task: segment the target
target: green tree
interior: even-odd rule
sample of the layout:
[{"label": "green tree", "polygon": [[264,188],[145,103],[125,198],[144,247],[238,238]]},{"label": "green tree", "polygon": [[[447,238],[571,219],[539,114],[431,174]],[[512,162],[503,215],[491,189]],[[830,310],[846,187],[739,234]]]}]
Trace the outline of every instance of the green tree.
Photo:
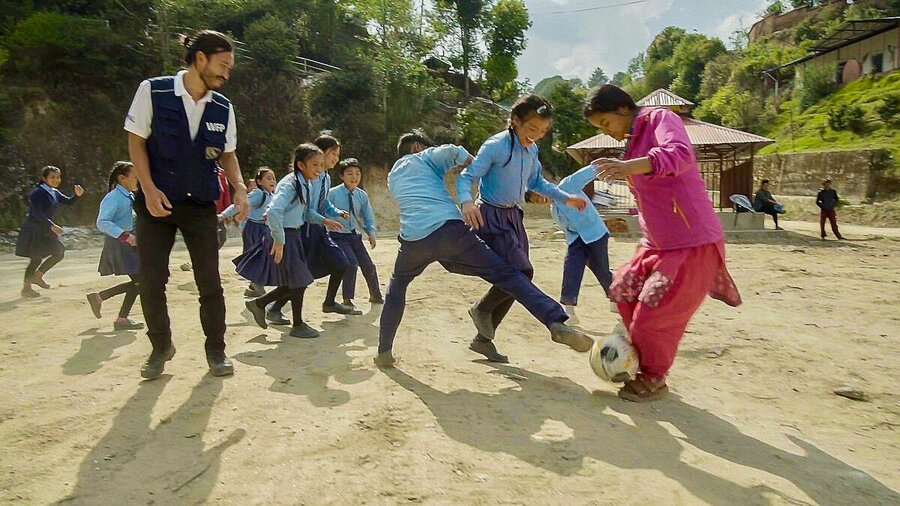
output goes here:
[{"label": "green tree", "polygon": [[834,67],[829,65],[825,65],[807,64],[800,71],[800,86],[798,92],[798,96],[801,109],[807,108],[829,95],[835,88],[834,76],[835,72]]},{"label": "green tree", "polygon": [[483,22],[485,17],[486,0],[437,0],[435,16],[432,20],[433,27],[440,37],[444,49],[449,54],[456,67],[462,70],[464,77],[464,95],[467,101],[471,95],[470,88],[470,73],[480,67],[484,56],[481,50],[481,39],[486,26]]},{"label": "green tree", "polygon": [[592,87],[591,88],[603,85],[608,83],[609,79],[603,69],[598,67],[594,71],[590,77],[587,82],[588,87]]},{"label": "green tree", "polygon": [[545,97],[554,105],[554,119],[551,134],[542,140],[540,154],[543,165],[555,175],[561,177],[570,174],[579,168],[579,164],[567,154],[566,147],[596,134],[592,126],[583,120],[582,109],[586,96],[586,91],[582,88],[573,87],[570,82],[558,82],[551,92]]},{"label": "green tree", "polygon": [[516,80],[518,73],[516,65],[516,59],[524,51],[526,44],[525,33],[531,25],[527,10],[522,0],[501,0],[492,7],[489,14],[490,24],[486,36],[488,56],[483,66],[485,71],[485,87],[493,100],[500,102],[514,97],[518,91]]},{"label": "green tree", "polygon": [[669,59],[674,55],[675,49],[686,35],[685,29],[672,26],[668,26],[661,31],[654,39],[651,43],[646,52],[646,59],[649,61],[664,61]]},{"label": "green tree", "polygon": [[632,81],[640,80],[644,77],[645,61],[645,55],[643,52],[629,60],[626,72]]},{"label": "green tree", "polygon": [[701,85],[702,78],[707,64],[718,56],[727,52],[724,45],[718,38],[710,38],[701,34],[691,34],[684,37],[675,48],[671,60],[672,72],[675,77],[671,86],[673,92],[693,101],[697,100]]},{"label": "green tree", "polygon": [[614,75],[611,80],[610,83],[616,86],[621,87],[625,84],[625,81],[628,76],[626,73],[620,71],[615,74]]}]

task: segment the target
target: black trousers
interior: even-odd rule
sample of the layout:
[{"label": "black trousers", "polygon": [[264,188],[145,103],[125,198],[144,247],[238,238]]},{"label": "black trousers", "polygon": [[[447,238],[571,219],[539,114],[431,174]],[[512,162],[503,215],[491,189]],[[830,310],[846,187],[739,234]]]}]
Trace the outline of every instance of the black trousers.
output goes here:
[{"label": "black trousers", "polygon": [[118,315],[119,318],[127,318],[139,294],[140,280],[140,274],[129,275],[130,281],[126,283],[123,283],[99,292],[100,297],[104,301],[121,294],[125,295],[123,302]]},{"label": "black trousers", "polygon": [[135,200],[137,246],[140,253],[140,270],[141,274],[140,293],[141,304],[148,329],[147,334],[155,351],[164,351],[172,343],[172,336],[166,298],[166,286],[169,276],[169,264],[170,254],[175,241],[176,232],[180,231],[189,252],[195,281],[200,294],[200,321],[206,338],[205,347],[207,353],[223,351],[225,347],[225,304],[219,271],[218,238],[218,221],[214,203],[200,204],[188,199],[173,206],[172,213],[165,217],[152,217],[147,209],[142,194],[138,193]]}]

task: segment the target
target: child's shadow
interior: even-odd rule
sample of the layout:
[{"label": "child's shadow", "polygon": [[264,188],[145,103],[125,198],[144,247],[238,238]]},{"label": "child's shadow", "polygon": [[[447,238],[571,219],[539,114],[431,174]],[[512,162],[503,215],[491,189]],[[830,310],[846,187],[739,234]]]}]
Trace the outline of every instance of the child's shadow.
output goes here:
[{"label": "child's shadow", "polygon": [[101,331],[97,328],[93,328],[79,334],[81,336],[91,336],[82,340],[80,350],[65,362],[62,367],[63,373],[67,375],[84,375],[93,373],[100,369],[103,363],[111,360],[116,349],[133,343],[136,339],[136,331]]},{"label": "child's shadow", "polygon": [[280,341],[270,341],[263,333],[249,342],[270,345],[266,350],[240,353],[233,358],[245,364],[265,368],[267,374],[275,380],[268,390],[275,392],[306,396],[313,405],[319,407],[336,407],[350,402],[350,393],[344,389],[329,387],[330,378],[343,385],[353,385],[369,380],[374,374],[373,370],[365,365],[371,347],[377,342],[378,334],[377,320],[379,313],[378,308],[364,315],[348,317],[342,320],[324,323],[322,336],[314,339],[300,339],[289,336],[289,329],[282,334]]},{"label": "child's shadow", "polygon": [[[396,369],[384,371],[388,376],[421,399],[449,437],[481,450],[512,455],[521,460],[564,476],[576,474],[583,468],[585,457],[605,462],[621,469],[655,469],[679,483],[702,501],[714,504],[769,504],[775,495],[788,502],[797,501],[767,485],[746,487],[683,461],[684,447],[691,446],[743,466],[752,467],[791,482],[818,503],[839,505],[857,503],[860,497],[868,497],[880,502],[898,504],[900,496],[867,474],[844,463],[801,440],[793,440],[806,454],[796,455],[742,434],[734,425],[708,412],[684,403],[675,398],[649,406],[629,404],[606,392],[591,393],[567,378],[546,376],[514,367],[491,364],[493,374],[500,374],[517,383],[494,394],[460,390],[444,393]],[[547,422],[564,425],[572,432],[570,437],[544,434]],[[685,435],[672,435],[664,425],[666,421]]]}]

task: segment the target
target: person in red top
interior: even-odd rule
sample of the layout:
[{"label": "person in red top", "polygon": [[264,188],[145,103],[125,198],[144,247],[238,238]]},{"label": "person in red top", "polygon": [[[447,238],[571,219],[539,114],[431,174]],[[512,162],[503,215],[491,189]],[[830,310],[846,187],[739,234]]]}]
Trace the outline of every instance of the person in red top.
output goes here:
[{"label": "person in red top", "polygon": [[224,170],[218,166],[218,175],[220,190],[220,194],[219,199],[215,201],[217,216],[218,214],[218,246],[220,250],[227,240],[227,226],[231,219],[223,216],[222,212],[232,204],[231,192]]}]

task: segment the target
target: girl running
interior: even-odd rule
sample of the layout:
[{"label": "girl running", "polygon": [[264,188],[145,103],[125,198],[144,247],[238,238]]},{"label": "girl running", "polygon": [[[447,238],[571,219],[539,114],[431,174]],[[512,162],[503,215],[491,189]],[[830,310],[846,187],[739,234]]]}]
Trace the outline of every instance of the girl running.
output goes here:
[{"label": "girl running", "polygon": [[[519,98],[513,106],[509,120],[508,129],[493,136],[482,145],[471,165],[461,172],[457,182],[457,193],[465,221],[492,250],[518,270],[533,278],[534,269],[529,259],[528,239],[523,222],[524,212],[519,206],[528,190],[541,194],[558,203],[581,211],[588,205],[579,197],[562,191],[543,177],[536,142],[548,132],[552,123],[552,107],[546,99],[536,95],[528,95]],[[476,313],[489,313],[494,330],[499,325],[511,307],[515,299],[495,285],[488,292],[473,309]],[[479,333],[471,344],[481,346],[491,342],[489,337]],[[477,200],[472,197],[472,185],[479,183],[479,194]]]},{"label": "girl running", "polygon": [[100,320],[103,301],[124,293],[125,297],[114,324],[114,330],[137,330],[144,327],[143,323],[133,321],[128,318],[131,309],[139,293],[139,260],[136,244],[133,213],[134,193],[138,188],[137,173],[130,162],[120,161],[115,163],[108,179],[108,192],[101,202],[98,217],[96,223],[99,230],[106,236],[100,259],[98,270],[101,276],[116,275],[129,275],[130,281],[96,293],[89,293],[86,297],[95,317]]},{"label": "girl running", "polygon": [[321,333],[302,321],[302,307],[305,290],[315,279],[309,269],[302,239],[302,228],[311,214],[310,203],[310,181],[317,179],[324,169],[324,157],[321,149],[313,144],[302,144],[294,150],[292,158],[292,171],[279,182],[266,212],[269,233],[251,249],[235,259],[238,274],[259,285],[277,287],[264,296],[246,301],[246,306],[260,327],[267,328],[266,305],[287,296],[292,305],[293,325],[289,335],[300,338],[317,338]]},{"label": "girl running", "polygon": [[667,395],[666,376],[673,363],[678,345],[689,321],[708,294],[732,306],[740,304],[740,295],[726,268],[723,230],[709,200],[694,152],[681,118],[666,108],[638,108],[629,94],[612,85],[605,85],[591,91],[584,108],[584,118],[602,132],[620,141],[627,139],[624,160],[600,159],[593,162],[597,166],[600,180],[626,180],[638,206],[643,241],[631,261],[616,272],[610,290],[610,298],[616,303],[631,340],[639,355],[640,371],[636,380],[627,381],[619,393],[620,398],[636,402],[652,401]]},{"label": "girl running", "polygon": [[[271,203],[274,190],[277,182],[274,171],[265,167],[258,170],[253,181],[255,188],[247,195],[250,207],[247,220],[243,222],[242,235],[243,249],[242,254],[247,254],[258,242],[263,241],[270,232],[266,224],[265,214],[267,205]],[[247,297],[260,297],[266,294],[263,286],[251,282],[249,287],[243,294]],[[238,213],[239,209],[233,204],[221,212],[224,217],[231,218]],[[237,264],[237,257],[233,263]]]},{"label": "girl running", "polygon": [[72,205],[85,191],[80,185],[74,185],[74,196],[70,197],[58,190],[61,180],[61,170],[54,166],[47,166],[42,169],[39,184],[29,193],[29,206],[26,220],[20,230],[16,246],[16,255],[31,259],[24,274],[24,284],[21,293],[23,297],[38,297],[39,293],[32,288],[32,283],[47,290],[51,286],[44,281],[43,276],[64,258],[65,248],[60,239],[63,229],[53,222],[53,217],[59,204]]}]

